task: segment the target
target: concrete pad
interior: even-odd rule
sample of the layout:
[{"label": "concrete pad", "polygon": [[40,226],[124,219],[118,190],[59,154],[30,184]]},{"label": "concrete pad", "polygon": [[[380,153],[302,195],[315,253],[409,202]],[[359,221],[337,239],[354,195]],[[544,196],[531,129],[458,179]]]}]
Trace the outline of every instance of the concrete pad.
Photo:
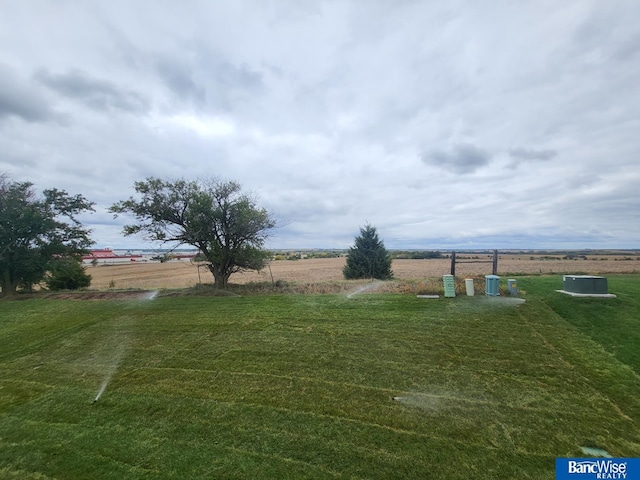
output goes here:
[{"label": "concrete pad", "polygon": [[617,296],[613,294],[584,294],[566,291],[564,290],[554,290],[557,292],[565,294],[576,297],[583,297],[604,298],[617,298]]}]

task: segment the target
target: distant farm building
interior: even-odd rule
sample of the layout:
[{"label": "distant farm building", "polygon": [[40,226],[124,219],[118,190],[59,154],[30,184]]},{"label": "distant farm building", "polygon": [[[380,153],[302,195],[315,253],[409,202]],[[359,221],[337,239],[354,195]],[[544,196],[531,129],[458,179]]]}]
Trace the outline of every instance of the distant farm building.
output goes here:
[{"label": "distant farm building", "polygon": [[118,264],[129,263],[139,261],[146,261],[142,254],[133,254],[128,252],[124,254],[119,254],[110,249],[98,249],[94,250],[91,250],[89,254],[83,256],[82,259],[83,264]]},{"label": "distant farm building", "polygon": [[142,263],[152,261],[166,262],[167,261],[190,261],[197,255],[198,251],[175,251],[163,253],[159,253],[156,251],[141,251],[133,252],[129,250],[124,251],[115,251],[109,248],[99,249],[91,250],[89,254],[83,256],[82,259],[83,264],[91,265],[105,265],[128,264],[135,262]]}]

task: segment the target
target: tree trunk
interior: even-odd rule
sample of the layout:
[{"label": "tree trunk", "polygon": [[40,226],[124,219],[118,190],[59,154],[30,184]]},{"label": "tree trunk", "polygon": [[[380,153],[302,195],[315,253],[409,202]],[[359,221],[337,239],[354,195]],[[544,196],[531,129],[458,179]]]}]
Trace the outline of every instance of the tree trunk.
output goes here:
[{"label": "tree trunk", "polygon": [[11,282],[7,277],[6,279],[7,275],[3,275],[3,277],[0,281],[1,292],[0,296],[7,297],[16,295],[17,290],[18,282]]},{"label": "tree trunk", "polygon": [[231,274],[231,273],[221,268],[217,265],[210,264],[209,268],[214,278],[214,283],[216,288],[223,289],[227,287],[228,280]]},{"label": "tree trunk", "polygon": [[214,274],[215,284],[216,288],[223,289],[226,287],[226,280],[224,276],[220,275],[216,276]]}]

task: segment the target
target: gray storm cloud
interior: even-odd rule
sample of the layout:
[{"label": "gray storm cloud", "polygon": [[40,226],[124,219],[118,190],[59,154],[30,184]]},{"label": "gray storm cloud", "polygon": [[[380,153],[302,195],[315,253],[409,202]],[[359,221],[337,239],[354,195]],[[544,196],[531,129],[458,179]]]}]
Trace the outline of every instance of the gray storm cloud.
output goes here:
[{"label": "gray storm cloud", "polygon": [[37,89],[35,85],[30,85],[28,79],[22,77],[11,68],[0,63],[0,119],[11,117],[19,118],[28,122],[44,122],[55,118],[56,114],[49,105],[48,99]]},{"label": "gray storm cloud", "polygon": [[515,148],[509,150],[509,154],[511,158],[517,161],[522,161],[539,160],[544,161],[549,160],[555,157],[559,153],[554,150],[540,150],[521,148]]},{"label": "gray storm cloud", "polygon": [[461,174],[470,174],[489,164],[491,156],[488,152],[477,147],[471,144],[462,143],[454,146],[447,151],[439,150],[430,151],[421,155],[421,159],[425,164],[445,169]]},{"label": "gray storm cloud", "polygon": [[85,104],[91,108],[102,110],[121,110],[133,112],[145,112],[148,107],[147,102],[141,94],[120,87],[109,81],[94,78],[80,70],[75,70],[62,74],[53,74],[46,70],[40,70],[33,76],[37,81],[63,96]]}]

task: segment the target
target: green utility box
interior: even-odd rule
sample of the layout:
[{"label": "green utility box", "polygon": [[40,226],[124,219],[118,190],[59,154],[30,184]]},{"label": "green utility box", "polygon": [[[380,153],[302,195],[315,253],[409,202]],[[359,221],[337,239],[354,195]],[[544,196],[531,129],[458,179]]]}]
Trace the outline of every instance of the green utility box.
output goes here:
[{"label": "green utility box", "polygon": [[444,296],[447,297],[451,297],[451,298],[456,296],[455,291],[455,287],[454,276],[452,275],[443,275],[444,291]]},{"label": "green utility box", "polygon": [[499,285],[500,277],[496,275],[485,275],[485,291],[487,296],[499,296]]}]

